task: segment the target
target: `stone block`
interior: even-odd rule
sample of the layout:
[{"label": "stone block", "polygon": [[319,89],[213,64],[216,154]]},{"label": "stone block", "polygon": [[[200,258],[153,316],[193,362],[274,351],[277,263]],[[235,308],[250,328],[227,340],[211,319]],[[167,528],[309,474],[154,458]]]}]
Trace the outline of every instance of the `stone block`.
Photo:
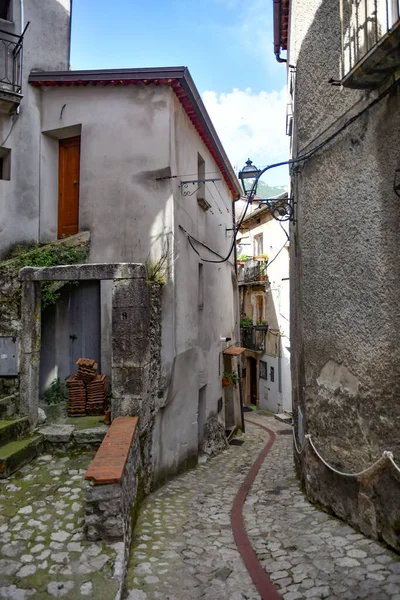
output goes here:
[{"label": "stone block", "polygon": [[77,280],[102,280],[125,279],[146,279],[146,270],[144,264],[134,263],[89,263],[91,264],[67,265],[48,267],[24,267],[19,272],[19,279],[22,281],[54,281]]},{"label": "stone block", "polygon": [[102,427],[96,427],[74,431],[73,437],[76,443],[81,444],[98,444],[102,442],[108,430],[106,426]]},{"label": "stone block", "polygon": [[113,306],[117,308],[124,307],[133,307],[144,308],[150,306],[150,287],[146,280],[142,279],[128,279],[124,280],[115,280],[113,288]]},{"label": "stone block", "polygon": [[71,441],[71,437],[74,430],[74,426],[65,424],[55,424],[40,428],[40,433],[45,436],[47,441],[53,443],[68,443]]}]

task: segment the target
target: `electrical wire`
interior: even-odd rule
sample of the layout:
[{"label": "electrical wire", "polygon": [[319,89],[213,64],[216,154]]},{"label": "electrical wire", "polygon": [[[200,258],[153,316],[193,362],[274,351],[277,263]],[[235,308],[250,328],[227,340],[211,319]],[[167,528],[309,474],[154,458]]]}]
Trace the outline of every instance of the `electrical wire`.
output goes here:
[{"label": "electrical wire", "polygon": [[17,121],[17,117],[15,117],[11,125],[10,131],[6,137],[0,145],[2,148],[6,142],[9,138],[11,134],[15,124]]},{"label": "electrical wire", "polygon": [[217,192],[221,199],[226,209],[229,214],[232,214],[231,210],[229,210],[229,208],[220,192],[217,186],[215,181],[213,181],[214,187],[216,188]]},{"label": "electrical wire", "polygon": [[[260,176],[270,169],[277,168],[281,166],[292,165],[302,162],[310,158],[321,149],[327,145],[336,137],[371,108],[390,93],[393,89],[399,85],[400,80],[397,80],[362,110],[347,121],[336,131],[309,151],[292,159],[275,163],[264,168],[254,183],[248,195],[247,204],[242,217],[234,232],[232,243],[228,255],[223,259],[216,261],[203,258],[193,245],[191,239],[196,242],[201,243],[187,233],[190,245],[203,262],[214,263],[219,263],[226,262],[229,258],[233,251],[236,241],[237,234],[241,226],[249,206],[254,199],[257,185]],[[283,249],[287,242],[283,245],[277,254],[268,264],[270,265],[277,257]]]}]

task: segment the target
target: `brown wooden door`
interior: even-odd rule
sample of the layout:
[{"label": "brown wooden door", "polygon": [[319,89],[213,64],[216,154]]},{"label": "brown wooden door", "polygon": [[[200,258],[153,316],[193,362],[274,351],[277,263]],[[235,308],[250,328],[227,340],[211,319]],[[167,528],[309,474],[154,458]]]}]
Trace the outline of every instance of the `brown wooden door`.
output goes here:
[{"label": "brown wooden door", "polygon": [[70,236],[78,233],[79,227],[79,186],[80,164],[80,136],[77,136],[59,141],[59,189],[58,212],[58,238],[65,236]]}]

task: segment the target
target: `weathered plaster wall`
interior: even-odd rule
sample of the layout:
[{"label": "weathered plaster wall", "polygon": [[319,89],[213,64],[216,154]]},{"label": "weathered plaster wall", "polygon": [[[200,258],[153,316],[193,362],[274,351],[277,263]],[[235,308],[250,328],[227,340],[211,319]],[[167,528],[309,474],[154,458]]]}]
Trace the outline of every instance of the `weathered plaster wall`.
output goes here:
[{"label": "weathered plaster wall", "polygon": [[[294,405],[303,411],[305,432],[311,434],[316,445],[328,462],[341,470],[352,472],[360,471],[379,457],[383,450],[393,450],[396,461],[400,462],[400,448],[398,435],[400,378],[398,335],[400,327],[398,297],[400,274],[398,265],[400,205],[393,191],[394,171],[399,168],[400,95],[397,89],[358,119],[332,142],[302,166],[292,181],[297,204],[297,224],[292,230],[291,268],[292,296],[291,308],[294,354],[292,364]],[[327,82],[330,77],[338,78],[340,64],[339,7],[335,2],[293,2],[294,15],[290,62],[297,65],[295,119],[297,135],[294,146],[301,149],[323,128],[345,114],[358,100],[370,102],[377,94],[332,88]],[[332,474],[314,457],[308,444],[297,465],[307,493],[311,498],[370,535],[380,538],[400,550],[399,478],[392,467],[364,480],[349,479]],[[299,35],[293,28],[300,24]]]},{"label": "weathered plaster wall", "polygon": [[[171,89],[166,86],[122,86],[42,89],[43,139],[41,159],[42,187],[41,231],[46,238],[54,239],[56,233],[57,213],[55,167],[57,159],[57,139],[81,128],[80,227],[87,227],[92,231],[90,260],[95,262],[112,261],[157,261],[163,252],[169,255],[166,283],[162,290],[161,381],[157,402],[158,411],[153,436],[152,460],[157,474],[174,473],[182,463],[194,460],[198,452],[199,389],[206,386],[203,396],[206,404],[205,421],[217,411],[218,398],[222,397],[220,355],[224,345],[219,341],[222,335],[235,339],[234,293],[236,289],[233,262],[216,265],[203,264],[204,306],[199,310],[199,258],[191,249],[179,225],[225,256],[231,243],[230,233],[225,230],[232,227],[232,209],[230,193],[222,180],[206,192],[214,212],[204,213],[197,203],[196,196],[182,197],[179,179],[156,179],[178,174],[196,179],[199,152],[206,163],[206,172],[211,171],[222,178],[214,161]],[[102,337],[105,347],[110,336],[109,290],[102,286]],[[102,369],[106,374],[110,368],[109,358],[102,352]],[[141,428],[145,422],[141,414]],[[209,253],[210,258],[219,258]]]},{"label": "weathered plaster wall", "polygon": [[[20,242],[37,240],[40,236],[39,225],[39,192],[40,118],[40,92],[27,84],[28,75],[32,69],[55,70],[68,68],[69,60],[70,12],[70,0],[34,0],[25,3],[25,24],[30,21],[24,40],[23,85],[22,92],[24,97],[21,103],[19,115],[10,116],[0,115],[0,146],[9,134],[5,147],[11,149],[11,181],[0,180],[0,257],[10,246]],[[1,28],[13,33],[20,34],[19,0],[13,0],[13,22],[1,21]]]},{"label": "weathered plaster wall", "polygon": [[[198,178],[198,152],[205,162],[206,177],[222,177],[213,159],[179,103],[173,94],[171,106],[170,162],[172,175],[179,174],[179,178],[173,180],[174,206],[174,253],[173,276],[174,280],[173,311],[174,329],[168,337],[163,333],[163,374],[168,382],[168,370],[171,374],[162,402],[162,408],[157,417],[154,441],[154,460],[161,475],[177,469],[182,462],[189,463],[198,454],[199,434],[198,415],[201,401],[205,401],[205,421],[217,413],[218,399],[223,396],[221,382],[223,370],[221,352],[227,345],[220,342],[220,336],[232,337],[231,346],[235,341],[236,313],[234,307],[234,296],[237,292],[232,255],[228,262],[217,264],[202,263],[190,246],[186,235],[179,226],[209,246],[223,257],[227,255],[232,240],[230,232],[225,230],[232,227],[232,198],[225,184],[221,181],[207,185],[200,191],[211,205],[211,209],[205,212],[197,203],[197,194],[183,197],[179,185],[181,180]],[[199,245],[198,249],[201,255],[212,260],[218,260],[218,256]],[[223,427],[225,410],[224,406],[218,415]],[[201,294],[201,278],[203,282],[203,293]]]}]

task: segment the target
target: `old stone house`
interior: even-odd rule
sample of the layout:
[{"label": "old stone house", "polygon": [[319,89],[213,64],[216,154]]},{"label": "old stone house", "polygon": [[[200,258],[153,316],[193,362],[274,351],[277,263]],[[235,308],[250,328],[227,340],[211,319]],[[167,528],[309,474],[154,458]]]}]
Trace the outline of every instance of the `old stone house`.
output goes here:
[{"label": "old stone house", "polygon": [[[400,550],[399,464],[400,460],[399,417],[400,368],[398,339],[400,328],[398,302],[400,279],[398,263],[400,206],[399,153],[400,117],[400,26],[398,1],[369,3],[320,0],[278,0],[275,4],[275,52],[279,61],[287,50],[289,99],[288,126],[292,150],[292,192],[296,202],[296,221],[291,230],[291,309],[293,398],[299,451],[297,467],[309,497],[366,533]],[[330,467],[325,466],[314,451],[311,442]],[[361,476],[354,475],[368,469],[377,460],[376,465]],[[332,468],[351,475],[346,476],[333,472]]]},{"label": "old stone house", "polygon": [[[78,356],[95,357],[103,373],[110,377],[117,360],[113,337],[112,279],[122,278],[118,263],[147,264],[148,278],[161,285],[161,303],[141,322],[140,310],[149,306],[149,295],[143,286],[120,297],[114,308],[122,311],[120,318],[140,320],[140,335],[134,327],[126,344],[138,335],[144,345],[136,344],[122,366],[127,369],[112,410],[116,414],[140,416],[156,480],[195,460],[200,446],[221,431],[240,424],[239,390],[234,389],[228,403],[221,382],[224,368],[235,370],[236,357],[223,357],[223,351],[234,345],[238,333],[235,266],[233,256],[218,264],[204,263],[227,256],[231,243],[231,231],[234,220],[233,202],[240,196],[239,184],[188,71],[186,67],[92,71],[68,71],[70,28],[70,1],[48,0],[29,4],[24,19],[31,21],[23,39],[24,59],[17,91],[0,81],[3,112],[0,118],[2,137],[1,224],[2,234],[0,243],[3,256],[15,243],[52,243],[86,231],[90,237],[89,264],[100,264],[99,270],[69,271],[71,279],[90,279],[76,286],[64,285],[57,305],[42,311],[40,362],[32,372],[33,356],[24,344],[23,332],[18,321],[0,335],[20,341],[20,356],[28,379],[43,390],[56,378],[70,375]],[[18,17],[19,2],[10,2],[10,20],[3,24],[7,31],[20,33]],[[30,396],[24,388],[19,412],[29,411],[32,427],[37,420]],[[154,356],[159,369],[145,371]],[[16,361],[16,384],[20,372]]]},{"label": "old stone house", "polygon": [[289,244],[285,224],[281,224],[273,218],[267,205],[258,206],[255,201],[242,223],[237,238],[239,303],[241,317],[241,346],[247,349],[242,356],[244,371],[244,399],[246,403],[276,413],[291,411],[290,344],[289,317]]}]

